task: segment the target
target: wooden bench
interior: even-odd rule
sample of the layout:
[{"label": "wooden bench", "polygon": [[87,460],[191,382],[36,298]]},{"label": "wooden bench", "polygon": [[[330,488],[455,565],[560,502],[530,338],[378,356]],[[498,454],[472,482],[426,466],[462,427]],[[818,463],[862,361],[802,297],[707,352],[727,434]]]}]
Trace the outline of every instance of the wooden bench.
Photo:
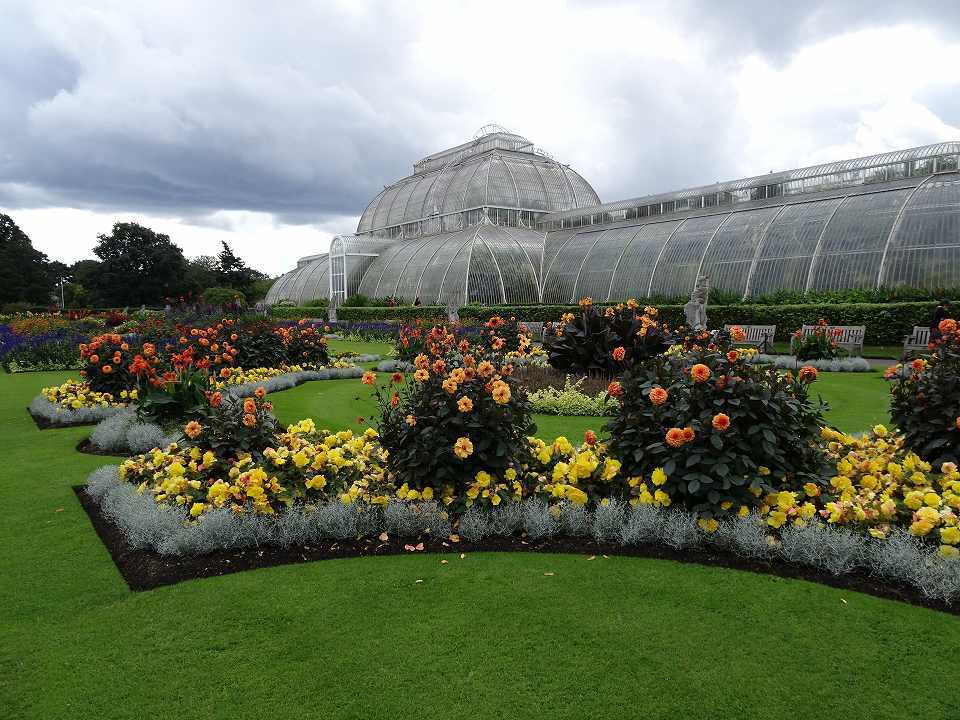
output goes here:
[{"label": "wooden bench", "polygon": [[[745,339],[736,344],[755,346],[764,351],[772,351],[776,330],[776,325],[738,325],[745,332]],[[723,329],[728,331],[737,325],[731,324],[726,324]]]},{"label": "wooden bench", "polygon": [[[864,344],[865,326],[837,326],[827,325],[826,330],[830,338],[851,355],[862,356]],[[805,337],[813,334],[824,327],[819,325],[803,325],[801,329],[801,335]],[[796,338],[791,337],[791,348]]]},{"label": "wooden bench", "polygon": [[914,326],[912,333],[904,338],[903,347],[903,357],[905,358],[912,354],[929,352],[930,333],[932,329],[922,326]]}]

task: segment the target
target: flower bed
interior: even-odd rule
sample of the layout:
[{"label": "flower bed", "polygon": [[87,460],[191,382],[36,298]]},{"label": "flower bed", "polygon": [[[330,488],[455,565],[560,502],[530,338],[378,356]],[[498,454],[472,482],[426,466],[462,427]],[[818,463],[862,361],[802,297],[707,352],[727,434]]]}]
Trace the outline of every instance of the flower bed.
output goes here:
[{"label": "flower bed", "polygon": [[[694,514],[682,510],[643,505],[632,507],[616,500],[588,509],[570,503],[557,509],[538,497],[493,508],[473,507],[457,520],[445,515],[436,502],[409,503],[392,501],[385,506],[334,501],[291,508],[270,516],[219,509],[203,513],[201,521],[190,521],[190,507],[161,504],[120,478],[118,466],[104,466],[90,475],[85,489],[96,524],[109,523],[109,527],[97,527],[101,535],[114,530],[120,545],[110,548],[115,558],[127,558],[136,551],[159,568],[157,576],[127,575],[135,590],[206,574],[228,572],[280,562],[424,549],[445,552],[499,549],[632,554],[711,563],[801,577],[945,608],[960,597],[960,563],[945,559],[901,529],[881,541],[820,522],[782,530],[779,542],[771,542],[766,524],[754,515],[723,520],[712,534],[699,529]],[[152,553],[171,558],[203,557],[198,572],[183,561],[150,560]],[[213,554],[230,550],[225,564]],[[255,549],[253,557],[242,554],[242,549]],[[186,564],[186,573],[177,575],[176,569]]]}]

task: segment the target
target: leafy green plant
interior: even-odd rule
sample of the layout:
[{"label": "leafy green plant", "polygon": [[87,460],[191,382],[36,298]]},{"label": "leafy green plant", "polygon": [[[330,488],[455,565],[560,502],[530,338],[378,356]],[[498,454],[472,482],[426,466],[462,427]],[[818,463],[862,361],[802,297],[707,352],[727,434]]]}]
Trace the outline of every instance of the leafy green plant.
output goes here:
[{"label": "leafy green plant", "polygon": [[581,378],[575,383],[568,374],[565,379],[563,388],[546,387],[529,394],[531,408],[534,412],[557,415],[586,416],[594,416],[615,415],[619,408],[619,404],[616,399],[603,392],[591,396],[583,392],[582,388],[585,378]]},{"label": "leafy green plant", "polygon": [[936,465],[946,462],[960,462],[960,353],[960,331],[955,320],[949,319],[940,322],[942,337],[936,341],[930,357],[926,359],[914,359],[906,368],[897,367],[888,372],[887,377],[892,379],[891,396],[891,417],[906,439],[906,444],[924,459]]},{"label": "leafy green plant", "polygon": [[261,453],[276,442],[277,422],[272,413],[272,403],[265,399],[266,393],[259,387],[251,396],[242,398],[218,392],[208,393],[209,400],[200,407],[193,425],[187,423],[183,428],[189,444],[212,449],[215,453],[237,456],[244,453]]},{"label": "leafy green plant", "polygon": [[149,384],[140,392],[136,408],[138,417],[141,421],[146,420],[164,425],[197,415],[207,403],[206,393],[209,387],[208,373],[204,370],[188,368],[176,373],[159,385]]}]

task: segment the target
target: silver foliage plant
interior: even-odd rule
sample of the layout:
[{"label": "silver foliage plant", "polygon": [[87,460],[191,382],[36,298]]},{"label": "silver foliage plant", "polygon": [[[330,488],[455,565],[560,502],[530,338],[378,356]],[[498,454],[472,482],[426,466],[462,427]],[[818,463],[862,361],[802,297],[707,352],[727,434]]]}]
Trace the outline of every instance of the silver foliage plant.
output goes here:
[{"label": "silver foliage plant", "polygon": [[774,542],[758,514],[724,520],[712,535],[699,529],[695,514],[679,509],[629,505],[617,500],[589,509],[568,503],[552,509],[542,497],[486,509],[473,506],[460,516],[456,529],[444,508],[434,502],[414,504],[393,501],[384,509],[355,503],[346,505],[336,500],[322,505],[291,508],[270,517],[222,509],[202,515],[198,521],[189,521],[186,509],[160,504],[119,478],[117,465],[97,468],[87,479],[87,491],[109,521],[116,525],[132,547],[173,556],[197,555],[217,550],[258,547],[309,547],[311,543],[376,536],[383,532],[399,538],[416,538],[427,534],[442,539],[456,530],[467,542],[526,533],[528,540],[543,540],[559,535],[590,537],[598,541],[626,546],[642,545],[663,546],[679,551],[713,544],[744,558],[774,560],[812,567],[837,576],[860,570],[880,580],[910,584],[930,599],[949,603],[960,600],[960,561],[947,560],[903,530],[894,530],[886,540],[877,540],[816,520],[803,527],[786,526],[781,530],[779,542]]},{"label": "silver foliage plant", "polygon": [[861,357],[850,357],[834,359],[814,360],[800,360],[790,355],[775,355],[759,354],[747,360],[750,362],[772,364],[781,369],[797,370],[801,367],[809,365],[820,371],[841,372],[869,372],[871,368],[870,362]]},{"label": "silver foliage plant", "polygon": [[29,412],[35,417],[42,418],[48,422],[60,426],[97,423],[120,412],[123,408],[112,406],[83,407],[75,409],[66,407],[50,401],[42,395],[38,395],[32,401],[29,407]]}]

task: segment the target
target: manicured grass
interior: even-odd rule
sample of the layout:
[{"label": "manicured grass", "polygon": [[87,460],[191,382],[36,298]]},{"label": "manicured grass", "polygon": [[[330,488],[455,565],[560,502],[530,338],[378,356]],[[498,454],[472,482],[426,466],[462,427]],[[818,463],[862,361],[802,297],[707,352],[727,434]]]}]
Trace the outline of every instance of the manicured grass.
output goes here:
[{"label": "manicured grass", "polygon": [[818,379],[811,387],[811,393],[819,396],[830,405],[830,410],[825,414],[829,424],[845,432],[863,432],[879,422],[890,425],[889,408],[889,382],[884,380],[882,372],[875,371],[865,373],[835,373],[823,372],[819,373]]},{"label": "manicured grass", "polygon": [[388,354],[393,348],[393,344],[382,342],[365,342],[341,340],[328,340],[328,347],[331,352],[353,352],[363,354],[376,354],[387,358]]},{"label": "manicured grass", "polygon": [[[73,447],[90,428],[38,431],[24,409],[41,385],[62,381],[69,373],[0,375],[0,423],[4,461],[0,473],[4,518],[0,526],[0,716],[7,718],[436,718],[727,717],[880,719],[954,716],[956,704],[940,672],[931,672],[929,654],[911,648],[948,648],[960,638],[960,618],[886,600],[775,577],[647,559],[511,554],[472,554],[465,557],[411,556],[329,561],[259,570],[132,594],[125,586],[69,487],[108,459],[78,454]],[[297,419],[307,407],[325,411],[338,391],[361,408],[369,392],[355,380],[312,383],[273,397],[283,420]],[[821,388],[836,397],[867,398],[874,387],[865,375],[821,376]]]}]

